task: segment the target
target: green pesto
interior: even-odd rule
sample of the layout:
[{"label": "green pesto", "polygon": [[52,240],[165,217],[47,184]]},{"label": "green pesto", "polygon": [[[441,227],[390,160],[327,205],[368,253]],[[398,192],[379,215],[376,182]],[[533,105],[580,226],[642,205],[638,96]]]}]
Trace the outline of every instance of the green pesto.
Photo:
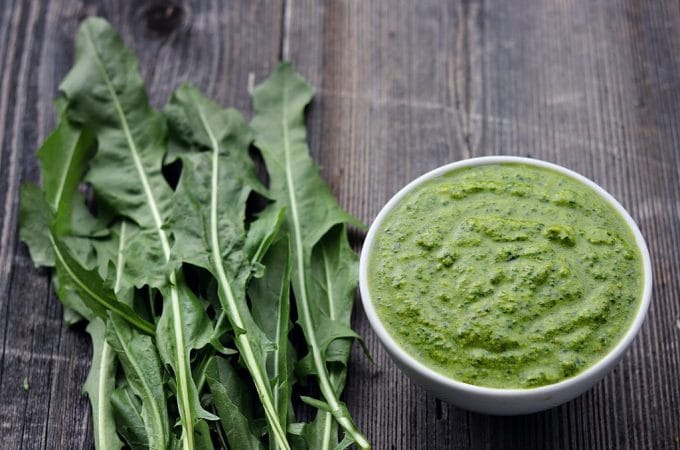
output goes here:
[{"label": "green pesto", "polygon": [[601,359],[618,341],[630,325],[638,307],[642,289],[642,263],[634,238],[624,219],[592,189],[561,173],[525,164],[482,165],[456,170],[420,185],[405,196],[379,226],[369,258],[369,288],[376,311],[390,335],[413,357],[446,376],[474,385],[503,388],[530,388],[554,383],[577,374]]}]

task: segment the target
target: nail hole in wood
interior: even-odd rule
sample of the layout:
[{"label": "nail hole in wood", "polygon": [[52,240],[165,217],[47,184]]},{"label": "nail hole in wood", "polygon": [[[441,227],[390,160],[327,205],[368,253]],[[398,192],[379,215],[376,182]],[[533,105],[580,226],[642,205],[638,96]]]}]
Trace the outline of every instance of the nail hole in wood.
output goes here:
[{"label": "nail hole in wood", "polygon": [[164,2],[162,3],[157,3],[149,7],[145,12],[146,24],[149,30],[160,35],[165,35],[169,34],[178,28],[181,24],[184,18],[184,10],[182,7],[171,2]]}]

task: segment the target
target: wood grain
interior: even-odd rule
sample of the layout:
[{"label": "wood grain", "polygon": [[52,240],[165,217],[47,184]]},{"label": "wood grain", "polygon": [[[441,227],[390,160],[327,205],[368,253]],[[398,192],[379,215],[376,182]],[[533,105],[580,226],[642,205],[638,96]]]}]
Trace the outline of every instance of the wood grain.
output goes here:
[{"label": "wood grain", "polygon": [[491,417],[468,413],[442,403],[407,381],[378,345],[359,307],[354,323],[367,340],[378,365],[374,368],[355,352],[346,397],[360,425],[379,449],[482,448],[546,449],[680,448],[678,356],[678,278],[676,274],[678,241],[678,87],[678,8],[642,2],[557,2],[505,1],[333,2],[288,0],[284,16],[290,18],[287,50],[289,58],[317,86],[318,95],[309,117],[312,149],[344,206],[369,223],[389,197],[409,180],[438,165],[471,156],[502,154],[531,156],[562,164],[593,178],[620,199],[638,221],[651,246],[657,283],[649,318],[633,348],[616,370],[587,394],[563,406],[544,413],[514,418]]},{"label": "wood grain", "polygon": [[89,406],[79,390],[89,368],[90,348],[84,330],[65,328],[46,273],[33,268],[16,230],[20,182],[38,179],[34,150],[55,123],[50,103],[73,59],[72,41],[79,22],[88,15],[102,15],[111,21],[138,54],[153,104],[160,107],[179,82],[191,81],[220,103],[251,112],[246,88],[264,78],[281,57],[291,60],[318,90],[308,118],[311,150],[343,206],[369,223],[389,197],[412,178],[438,165],[466,157],[493,154],[528,155],[565,165],[599,182],[627,207],[648,239],[655,275],[655,290],[648,319],[633,347],[618,367],[592,390],[572,402],[543,413],[510,418],[475,415],[440,402],[404,377],[383,352],[358,306],[354,321],[377,362],[373,366],[357,350],[353,355],[345,399],[361,428],[379,449],[680,449],[680,162],[680,11],[677,2],[608,0],[594,2],[517,0],[451,1],[436,0],[363,2],[358,0],[212,1],[178,2],[165,20],[166,4],[152,2],[50,0],[0,3],[0,200],[0,432],[2,448],[92,448]]},{"label": "wood grain", "polygon": [[[172,90],[184,81],[191,81],[219,103],[249,111],[248,79],[263,79],[279,60],[281,6],[264,1],[235,3],[226,8],[216,2],[181,5],[184,17],[177,27],[160,33],[149,28],[147,16],[158,2],[98,2],[34,1],[30,2],[2,2],[0,17],[0,54],[4,63],[0,75],[0,140],[3,149],[0,155],[0,197],[2,204],[0,254],[0,384],[0,448],[59,449],[91,448],[93,440],[87,398],[81,395],[81,387],[87,375],[91,353],[88,335],[81,329],[71,330],[62,325],[60,304],[52,294],[46,272],[34,270],[24,245],[19,243],[17,234],[18,188],[22,181],[37,181],[38,176],[35,149],[55,123],[51,102],[57,94],[58,85],[72,64],[74,36],[80,21],[89,15],[101,15],[109,20],[139,56],[152,103],[159,108],[164,104]],[[29,391],[23,389],[24,377],[29,381]]]}]

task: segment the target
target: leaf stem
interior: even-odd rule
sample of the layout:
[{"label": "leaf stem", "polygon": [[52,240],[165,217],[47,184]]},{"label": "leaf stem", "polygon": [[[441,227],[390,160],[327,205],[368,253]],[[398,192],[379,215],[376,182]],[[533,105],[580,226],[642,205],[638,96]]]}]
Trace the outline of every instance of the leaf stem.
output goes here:
[{"label": "leaf stem", "polygon": [[51,230],[48,236],[53,248],[55,256],[70,278],[76,285],[92,299],[108,310],[125,320],[133,326],[146,334],[153,335],[155,331],[152,325],[143,319],[127,313],[116,304],[117,300],[106,299],[101,296],[90,288],[87,283],[80,279],[68,262],[65,255],[59,245],[58,245]]},{"label": "leaf stem", "polygon": [[284,98],[284,113],[281,123],[283,135],[287,189],[289,197],[293,227],[292,231],[296,256],[299,291],[299,302],[304,320],[301,321],[305,335],[311,348],[313,361],[317,372],[321,392],[328,404],[333,415],[342,428],[352,437],[357,445],[363,449],[369,449],[370,445],[367,440],[355,426],[350,419],[345,416],[329,379],[328,371],[322,357],[312,322],[309,301],[305,279],[305,258],[296,195],[296,189],[292,177],[291,155],[288,121],[285,112],[286,102]]},{"label": "leaf stem", "polygon": [[[108,322],[109,323],[113,332],[115,333],[118,341],[124,354],[128,355],[127,360],[129,361],[130,367],[134,370],[147,398],[152,399],[154,398],[151,387],[148,385],[146,377],[143,370],[139,366],[133,356],[133,353],[128,346],[128,344],[122,335],[114,320]],[[153,420],[154,427],[156,430],[155,437],[159,439],[163,442],[165,437],[165,432],[161,415],[162,413],[155,401],[150,402],[151,416]]]},{"label": "leaf stem", "polygon": [[[97,384],[97,392],[98,398],[97,411],[97,432],[100,436],[97,437],[96,442],[99,443],[101,450],[106,450],[108,444],[108,440],[105,433],[106,427],[105,419],[106,415],[106,408],[107,402],[110,406],[110,399],[107,394],[107,389],[106,384],[109,380],[107,367],[112,366],[115,362],[115,354],[113,350],[107,342],[103,339],[99,369],[99,378]],[[93,347],[96,343],[93,338]]]},{"label": "leaf stem", "polygon": [[[194,419],[192,415],[187,382],[190,375],[186,362],[186,353],[182,325],[182,317],[177,286],[176,274],[173,270],[170,276],[171,307],[173,311],[173,321],[177,362],[176,375],[178,379],[177,388],[178,400],[180,408],[180,415],[183,430],[182,437],[184,450],[194,450]],[[156,227],[166,261],[170,260],[170,245],[164,229],[160,213],[135,142],[132,136],[127,119],[121,105],[116,91],[102,61],[100,53],[88,27],[83,27],[88,36],[89,41],[93,48],[96,61],[111,97],[128,145],[133,161],[146,196],[148,205]]]},{"label": "leaf stem", "polygon": [[125,247],[125,219],[121,223],[119,241],[117,261],[116,270],[116,274],[114,288],[114,293],[118,293],[120,286],[121,281],[125,262],[124,263],[124,258],[123,251]]},{"label": "leaf stem", "polygon": [[[199,107],[198,111],[201,121],[213,147],[212,158],[211,191],[210,222],[210,242],[213,262],[220,290],[227,302],[223,307],[229,314],[236,327],[243,330],[245,329],[243,320],[239,311],[229,282],[223,266],[218,234],[218,221],[217,217],[218,199],[219,145],[216,138],[209,125],[203,112]],[[256,360],[248,333],[236,332],[237,342],[241,350],[245,363],[251,374],[257,391],[262,401],[262,405],[277,446],[285,450],[290,449],[285,432],[281,427],[266,379],[261,366]]]}]

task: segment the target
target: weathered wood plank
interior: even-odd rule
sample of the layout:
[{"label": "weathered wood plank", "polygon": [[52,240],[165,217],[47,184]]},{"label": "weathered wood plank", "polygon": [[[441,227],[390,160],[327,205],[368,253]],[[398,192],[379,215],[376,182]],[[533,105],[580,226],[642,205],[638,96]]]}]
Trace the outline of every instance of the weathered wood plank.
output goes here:
[{"label": "weathered wood plank", "polygon": [[0,405],[0,436],[14,448],[91,448],[92,442],[88,403],[79,393],[89,365],[89,343],[83,330],[67,330],[61,323],[61,310],[44,272],[33,269],[24,247],[16,241],[17,191],[20,181],[38,179],[34,150],[54,124],[50,103],[72,60],[72,41],[80,19],[96,13],[108,18],[140,56],[153,104],[159,107],[178,83],[189,79],[222,104],[251,110],[245,87],[264,78],[282,53],[317,86],[318,94],[309,114],[311,150],[342,204],[368,223],[391,195],[412,178],[440,164],[470,156],[499,153],[535,156],[571,167],[603,185],[627,206],[648,238],[657,280],[650,316],[632,350],[612,374],[578,400],[544,413],[512,418],[489,417],[465,412],[439,401],[408,381],[383,352],[358,307],[354,320],[377,361],[375,367],[355,351],[345,398],[359,424],[378,448],[506,448],[539,449],[680,448],[680,302],[679,262],[680,236],[680,111],[679,94],[680,15],[676,3],[609,0],[599,2],[463,1],[382,2],[295,0],[280,2],[181,2],[181,10],[148,12],[157,2],[50,2],[3,2],[0,6],[0,144]]},{"label": "weathered wood plank", "polygon": [[[197,2],[169,12],[166,5],[155,10],[159,2],[71,2],[54,0],[46,2],[3,2],[0,6],[0,54],[4,63],[0,79],[0,197],[3,201],[0,218],[2,238],[0,242],[0,404],[0,434],[5,448],[92,448],[92,430],[87,399],[79,392],[89,368],[91,350],[88,337],[82,329],[67,330],[61,320],[61,306],[52,293],[46,272],[33,269],[24,245],[19,243],[16,230],[19,182],[38,179],[35,149],[55,123],[51,104],[61,80],[72,64],[74,35],[81,20],[90,15],[100,15],[111,21],[139,56],[152,103],[161,108],[173,89],[186,81],[193,82],[219,103],[236,107],[247,112],[250,108],[248,80],[263,79],[279,60],[281,5],[264,1],[219,3]],[[24,377],[29,382],[28,392],[23,387]]]},{"label": "weathered wood plank", "polygon": [[515,418],[500,418],[467,413],[437,401],[403,377],[380,348],[359,308],[355,319],[378,363],[372,368],[359,354],[353,359],[345,398],[359,423],[378,448],[675,448],[679,447],[678,310],[677,250],[678,246],[678,118],[677,93],[680,88],[677,64],[680,16],[671,4],[613,1],[584,4],[572,1],[550,2],[465,1],[375,2],[288,0],[285,14],[288,33],[284,52],[317,87],[318,94],[309,116],[312,150],[345,208],[369,222],[392,194],[411,179],[429,169],[463,157],[496,154],[527,155],[563,164],[598,181],[627,206],[648,238],[658,282],[648,321],[630,353],[611,375],[585,395],[568,404],[545,413]]}]

